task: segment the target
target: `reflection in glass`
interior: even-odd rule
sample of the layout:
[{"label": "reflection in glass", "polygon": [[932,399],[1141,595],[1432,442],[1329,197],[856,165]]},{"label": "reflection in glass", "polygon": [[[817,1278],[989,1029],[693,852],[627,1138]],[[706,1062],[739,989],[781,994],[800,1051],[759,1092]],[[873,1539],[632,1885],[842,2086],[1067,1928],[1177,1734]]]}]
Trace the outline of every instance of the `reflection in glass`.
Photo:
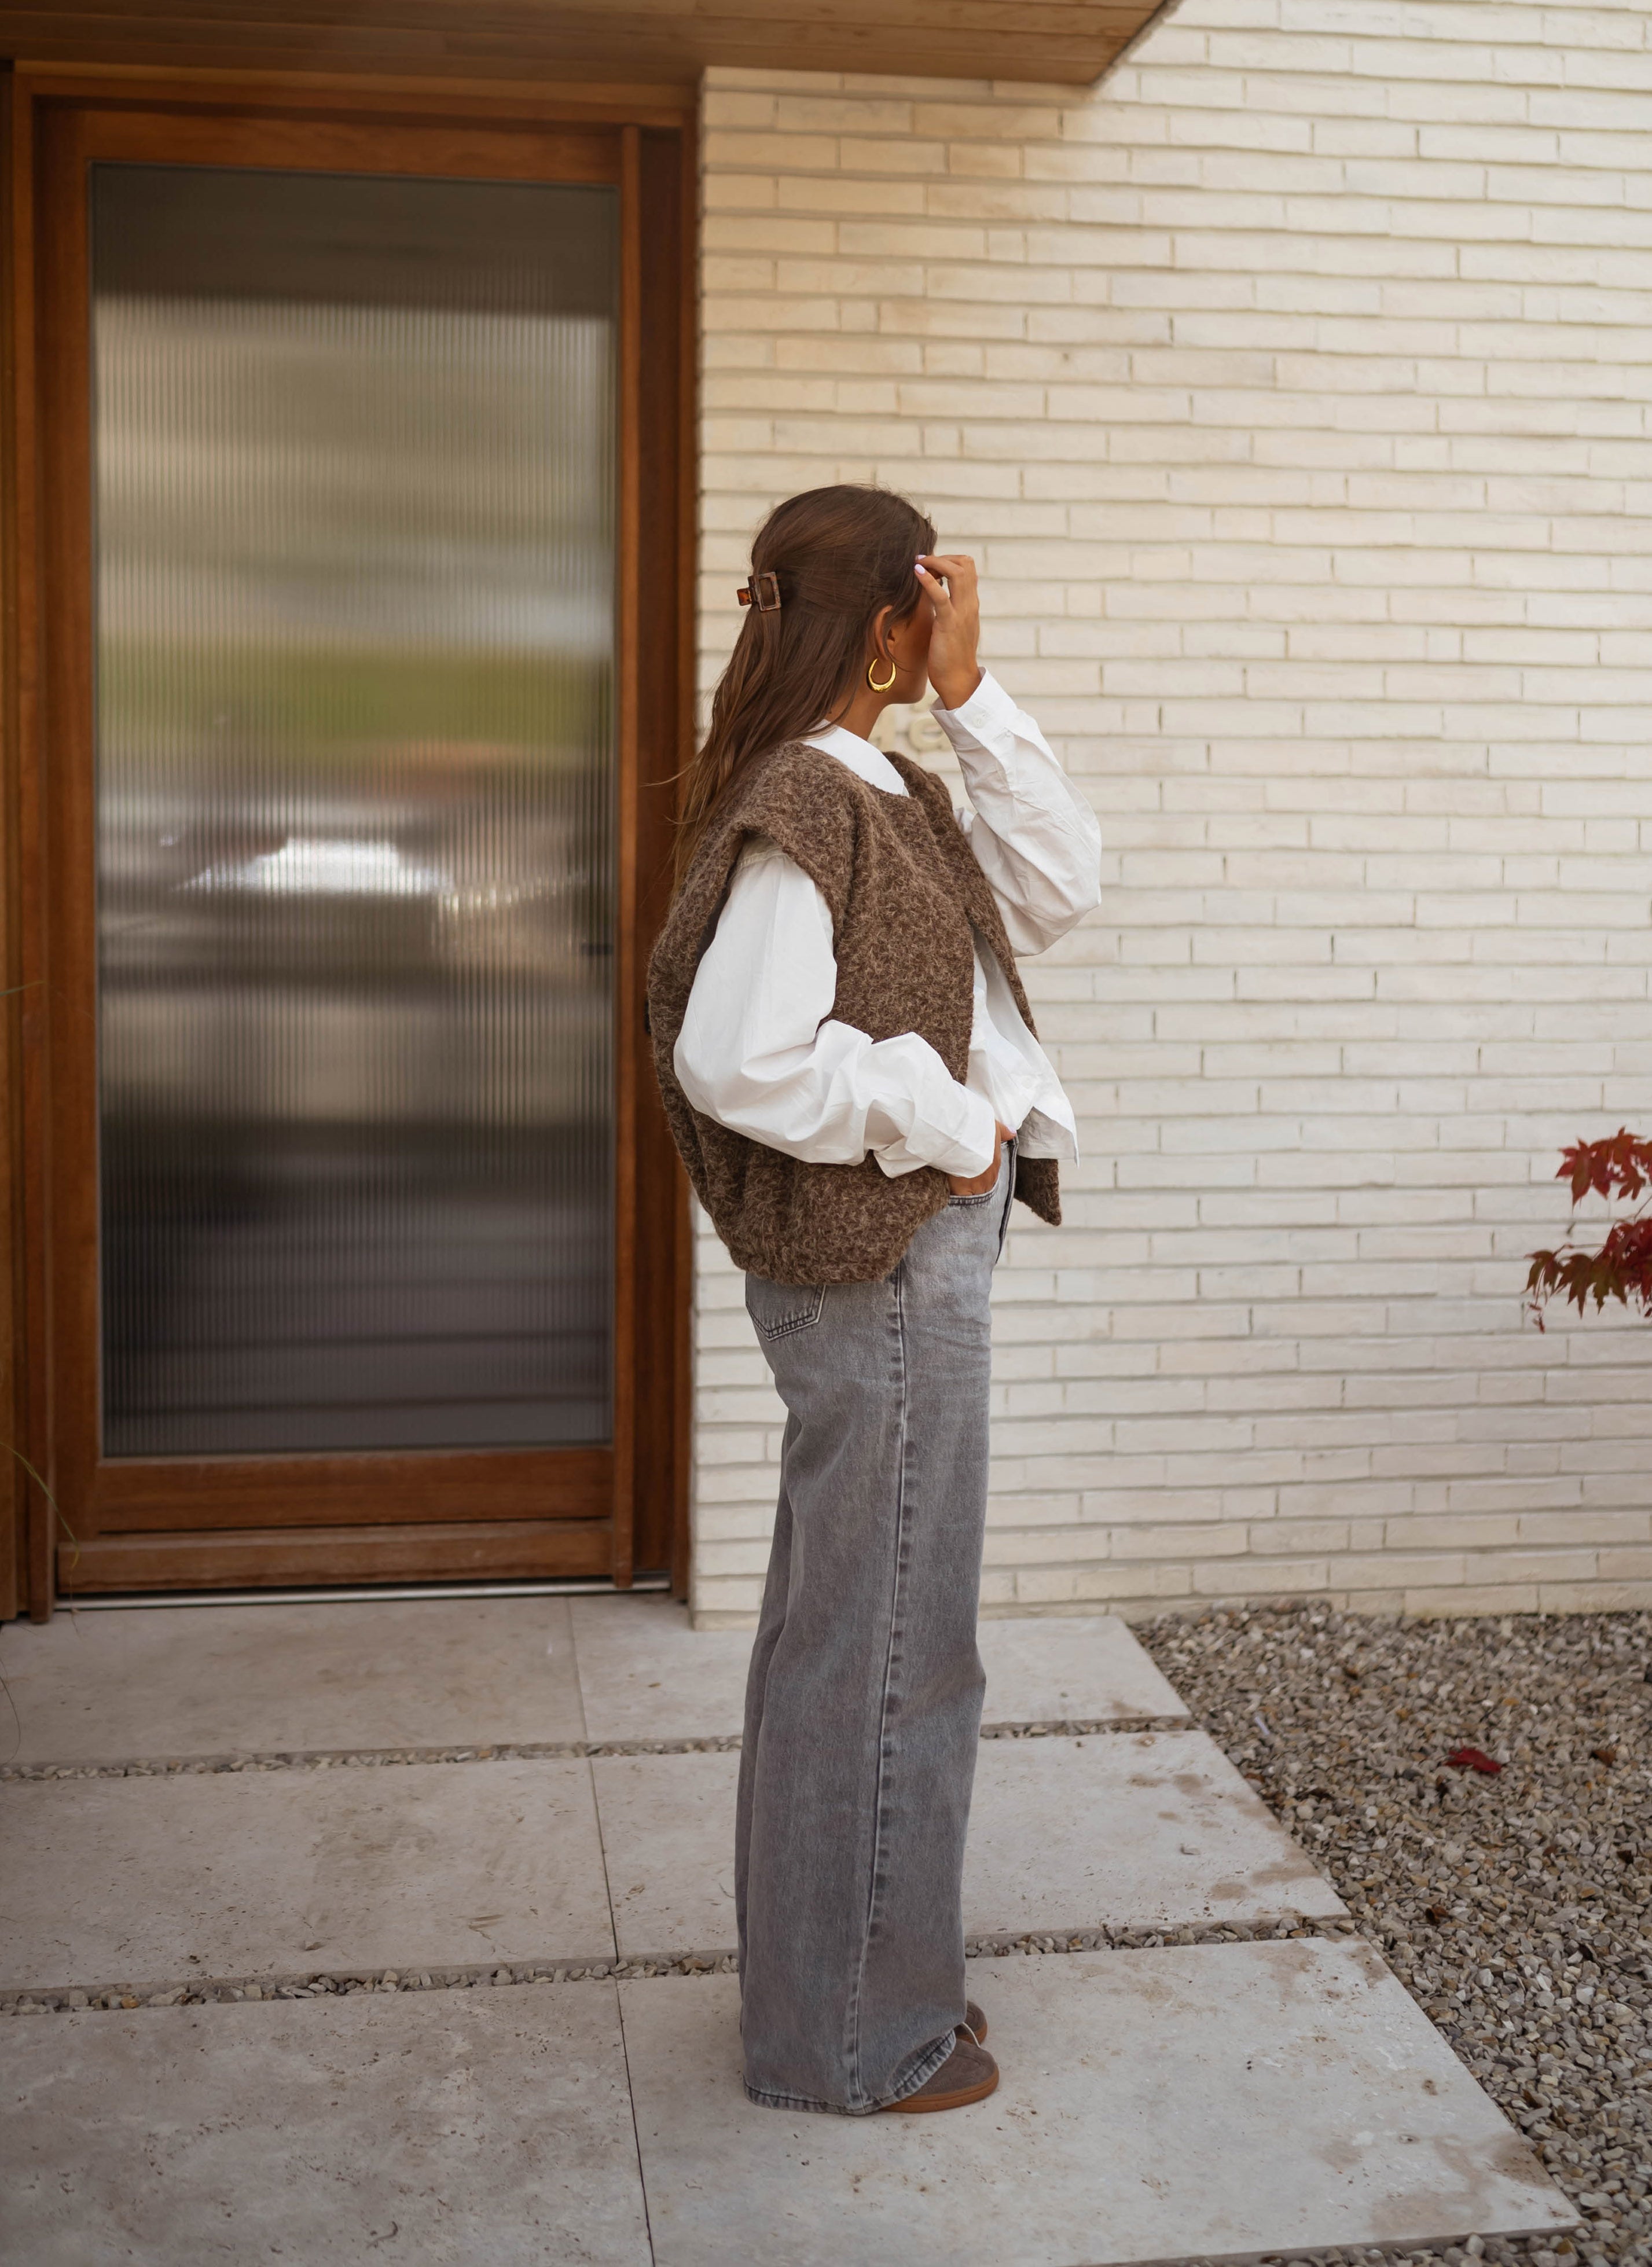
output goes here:
[{"label": "reflection in glass", "polygon": [[103,1449],[110,1456],[557,1444],[608,1438],[612,1330],[615,195],[609,189],[114,165],[93,172]]}]

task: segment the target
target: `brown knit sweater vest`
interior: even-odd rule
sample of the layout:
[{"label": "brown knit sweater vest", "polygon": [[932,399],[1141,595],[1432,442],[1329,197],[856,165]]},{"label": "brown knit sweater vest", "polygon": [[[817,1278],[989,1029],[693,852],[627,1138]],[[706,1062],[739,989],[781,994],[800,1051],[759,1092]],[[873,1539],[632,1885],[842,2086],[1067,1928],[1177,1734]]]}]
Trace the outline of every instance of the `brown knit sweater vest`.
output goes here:
[{"label": "brown knit sweater vest", "polygon": [[[943,1207],[951,1193],[945,1175],[929,1167],[891,1178],[870,1155],[853,1165],[805,1163],[723,1126],[691,1107],[674,1073],[673,1053],[694,979],[747,838],[767,836],[819,885],[832,914],[838,979],[832,1016],[881,1040],[915,1031],[933,1046],[955,1080],[966,1078],[973,1012],[973,927],[996,958],[1029,1029],[1032,1022],[997,906],[941,782],[913,762],[893,758],[909,794],[899,798],[865,781],[831,754],[794,741],[754,761],[728,791],[698,845],[650,957],[648,998],[656,1067],[669,1125],[696,1192],[738,1267],[780,1282],[813,1284],[877,1280],[892,1271],[919,1226]],[[1015,1194],[1052,1225],[1061,1219],[1055,1162],[1018,1159]]]}]

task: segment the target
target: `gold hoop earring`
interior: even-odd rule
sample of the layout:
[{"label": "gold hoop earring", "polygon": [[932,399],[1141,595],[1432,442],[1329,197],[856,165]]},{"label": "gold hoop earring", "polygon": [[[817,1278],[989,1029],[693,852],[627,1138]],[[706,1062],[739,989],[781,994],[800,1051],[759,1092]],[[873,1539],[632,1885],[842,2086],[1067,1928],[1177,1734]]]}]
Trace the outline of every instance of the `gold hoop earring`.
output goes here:
[{"label": "gold hoop earring", "polygon": [[892,657],[889,662],[889,675],[880,681],[874,673],[875,659],[868,664],[866,674],[868,685],[875,691],[881,693],[888,690],[894,685],[898,672],[898,668]]}]

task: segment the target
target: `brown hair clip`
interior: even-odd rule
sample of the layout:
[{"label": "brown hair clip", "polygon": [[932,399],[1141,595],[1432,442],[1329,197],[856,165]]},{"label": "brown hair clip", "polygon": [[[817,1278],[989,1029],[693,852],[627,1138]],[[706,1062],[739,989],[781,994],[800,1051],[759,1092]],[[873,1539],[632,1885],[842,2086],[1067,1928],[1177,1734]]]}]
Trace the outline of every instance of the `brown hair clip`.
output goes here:
[{"label": "brown hair clip", "polygon": [[740,586],[736,593],[741,606],[753,605],[760,612],[781,610],[782,600],[776,575],[771,571],[753,575],[748,584]]}]

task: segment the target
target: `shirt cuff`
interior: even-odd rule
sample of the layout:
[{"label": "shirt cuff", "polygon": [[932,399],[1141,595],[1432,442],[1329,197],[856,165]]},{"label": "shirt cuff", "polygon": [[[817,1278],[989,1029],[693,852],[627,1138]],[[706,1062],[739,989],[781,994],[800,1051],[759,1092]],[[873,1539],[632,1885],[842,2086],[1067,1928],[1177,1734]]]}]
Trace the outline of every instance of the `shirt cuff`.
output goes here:
[{"label": "shirt cuff", "polygon": [[1014,700],[988,671],[983,670],[981,680],[967,701],[957,711],[944,709],[937,704],[932,713],[955,746],[960,738],[985,745],[991,735],[1014,730],[1018,712]]},{"label": "shirt cuff", "polygon": [[986,1097],[950,1077],[942,1060],[917,1034],[906,1034],[869,1049],[868,1066],[871,1086],[865,1123],[866,1143],[886,1176],[893,1179],[928,1165],[948,1174],[972,1178],[988,1168],[997,1152],[996,1118]]}]

